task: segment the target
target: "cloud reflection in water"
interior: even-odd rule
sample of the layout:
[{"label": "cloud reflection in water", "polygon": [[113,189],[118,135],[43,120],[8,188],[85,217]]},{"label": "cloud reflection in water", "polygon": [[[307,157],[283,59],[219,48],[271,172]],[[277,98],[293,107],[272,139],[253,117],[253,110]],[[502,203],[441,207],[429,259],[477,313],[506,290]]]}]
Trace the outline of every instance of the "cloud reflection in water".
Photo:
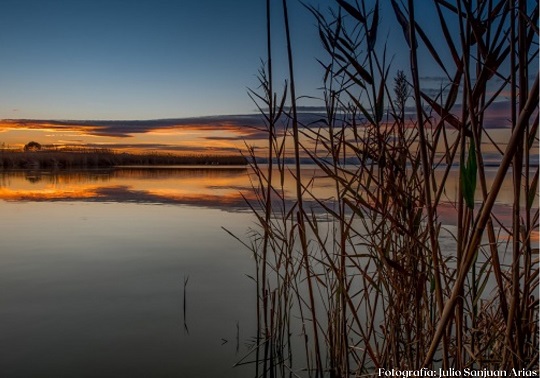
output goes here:
[{"label": "cloud reflection in water", "polygon": [[234,211],[239,211],[247,209],[244,198],[254,200],[246,168],[127,168],[101,171],[23,172],[4,172],[1,177],[0,186],[0,200],[11,201],[37,202],[50,201],[72,201],[186,205]]}]

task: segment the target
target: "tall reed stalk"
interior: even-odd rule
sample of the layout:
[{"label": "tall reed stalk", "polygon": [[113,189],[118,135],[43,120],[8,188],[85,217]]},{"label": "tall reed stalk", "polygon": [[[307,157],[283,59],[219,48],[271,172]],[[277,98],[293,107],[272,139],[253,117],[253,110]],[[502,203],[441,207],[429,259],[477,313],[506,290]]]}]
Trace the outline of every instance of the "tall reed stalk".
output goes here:
[{"label": "tall reed stalk", "polygon": [[[419,1],[373,1],[371,10],[362,2],[337,1],[328,13],[308,4],[306,8],[315,18],[326,57],[318,60],[323,72],[322,99],[326,110],[317,124],[304,125],[298,109],[287,1],[282,1],[289,78],[280,99],[273,92],[270,4],[267,0],[268,61],[260,72],[260,91],[249,91],[267,124],[266,165],[261,165],[261,156],[250,148],[254,190],[259,201],[252,209],[260,228],[253,231],[251,244],[257,268],[259,334],[254,348],[257,376],[295,376],[336,377],[376,375],[379,368],[414,369],[530,369],[538,371],[539,346],[538,175],[538,6],[524,0],[429,0],[421,3],[432,11],[431,20],[418,19]],[[401,38],[409,49],[408,62],[392,63],[386,42],[380,38],[382,8],[395,38]],[[433,94],[422,79],[428,60],[441,74],[441,90]],[[506,220],[501,189],[507,180],[512,180],[511,216]],[[504,142],[490,126],[495,114],[499,123],[510,122]],[[439,39],[422,26],[435,18],[441,27]],[[331,198],[317,193],[320,180],[334,188]],[[500,161],[495,168],[487,166],[488,157]],[[289,171],[284,161],[292,157],[294,164]],[[454,179],[458,184],[455,195],[451,195]],[[290,113],[285,111],[289,93]]]}]

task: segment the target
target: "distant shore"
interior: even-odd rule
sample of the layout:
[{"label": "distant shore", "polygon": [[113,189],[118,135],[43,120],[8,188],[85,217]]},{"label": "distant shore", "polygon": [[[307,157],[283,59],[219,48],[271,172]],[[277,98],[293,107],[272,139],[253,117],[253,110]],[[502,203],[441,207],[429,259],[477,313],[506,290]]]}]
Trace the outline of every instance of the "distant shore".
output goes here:
[{"label": "distant shore", "polygon": [[94,149],[81,149],[79,150],[48,150],[26,151],[0,151],[0,169],[58,169],[81,168],[100,168],[131,165],[145,166],[184,165],[203,166],[207,165],[218,166],[222,165],[235,166],[244,166],[248,164],[244,156],[238,155],[177,155],[153,153],[144,153],[140,154]]}]

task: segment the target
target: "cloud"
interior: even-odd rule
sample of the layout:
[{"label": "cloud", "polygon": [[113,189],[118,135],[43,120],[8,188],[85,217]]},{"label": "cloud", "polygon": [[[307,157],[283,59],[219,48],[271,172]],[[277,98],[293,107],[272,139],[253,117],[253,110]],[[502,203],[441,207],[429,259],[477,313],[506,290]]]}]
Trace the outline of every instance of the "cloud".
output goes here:
[{"label": "cloud", "polygon": [[[325,106],[297,106],[297,111],[302,112],[325,113],[326,113],[327,109]],[[290,111],[290,107],[286,107],[285,109]]]},{"label": "cloud", "polygon": [[428,96],[433,99],[439,98],[441,94],[445,95],[448,94],[449,90],[449,87],[444,87],[446,88],[422,88],[422,92]]},{"label": "cloud", "polygon": [[[117,150],[131,149],[160,151],[174,153],[226,153],[237,154],[244,141],[252,145],[259,145],[267,139],[265,119],[261,114],[245,114],[243,115],[225,115],[198,117],[146,120],[43,120],[17,119],[5,120],[0,123],[0,131],[6,131],[12,129],[28,129],[73,132],[77,133],[81,136],[98,136],[119,138],[117,143],[108,144],[90,143],[79,143],[92,148],[107,148]],[[198,135],[192,140],[183,144],[161,143],[120,143],[121,139],[128,141],[130,137],[154,132],[159,133],[192,132]],[[509,120],[510,106],[509,101],[499,101],[491,104],[485,114],[484,119],[484,128],[489,129],[502,129],[511,127]],[[325,127],[325,116],[321,111],[325,107],[315,106],[304,106],[299,108],[299,126],[307,130],[314,130]],[[290,119],[284,115],[276,126],[277,135],[282,135],[291,125]],[[407,106],[405,110],[407,119],[411,125],[416,113],[415,107]],[[456,104],[450,112],[461,118],[461,104]],[[434,77],[423,78],[434,82],[444,77]],[[439,89],[423,88],[430,95]],[[361,125],[365,120],[361,117],[358,120]],[[71,144],[77,144],[72,141],[66,143]],[[437,118],[436,114],[431,114]]]},{"label": "cloud", "polygon": [[[208,136],[203,138],[207,140],[220,141],[234,141],[238,140],[238,137],[230,136]],[[246,138],[249,139],[260,139],[258,138]],[[262,130],[261,133],[262,134],[263,134]]]},{"label": "cloud", "polygon": [[70,141],[66,143],[66,146],[83,146],[89,148],[119,150],[119,151],[126,150],[143,150],[152,151],[175,152],[183,152],[192,154],[217,152],[224,153],[230,153],[236,155],[239,153],[239,149],[235,147],[226,147],[222,146],[216,147],[204,147],[206,146],[195,147],[192,145],[174,145],[159,143],[79,143],[75,144]]},{"label": "cloud", "polygon": [[[149,120],[50,120],[28,119],[13,119],[3,120],[1,126],[8,129],[24,128],[29,129],[50,129],[56,131],[74,131],[86,135],[107,137],[128,138],[136,134],[142,134],[151,132],[192,130],[197,131],[225,131],[231,134],[227,136],[202,136],[209,140],[253,140],[266,138],[266,125],[263,116],[258,114],[250,115],[228,115],[184,118]],[[300,112],[299,117],[300,127],[308,127],[316,123],[323,117],[321,114]],[[283,132],[289,123],[289,119],[284,115],[276,126],[278,133]]]},{"label": "cloud", "polygon": [[161,130],[179,130],[183,129],[212,130],[220,130],[229,131],[243,135],[249,136],[252,132],[258,132],[257,128],[263,127],[264,123],[261,115],[228,115],[224,116],[195,117],[171,119],[147,120],[57,120],[19,119],[3,120],[4,127],[15,128],[20,128],[41,129],[48,128],[58,130],[68,130],[77,131],[87,135],[121,137],[129,137],[133,134],[146,133]]},{"label": "cloud", "polygon": [[423,82],[429,82],[427,81],[434,82],[444,82],[448,81],[448,78],[445,76],[422,76],[418,79]]}]

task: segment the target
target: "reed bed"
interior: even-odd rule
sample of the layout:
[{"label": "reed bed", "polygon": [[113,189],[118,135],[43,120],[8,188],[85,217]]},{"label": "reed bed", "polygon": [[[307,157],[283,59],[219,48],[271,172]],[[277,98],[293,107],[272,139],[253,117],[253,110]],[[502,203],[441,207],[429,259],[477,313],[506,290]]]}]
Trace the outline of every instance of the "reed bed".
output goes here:
[{"label": "reed bed", "polygon": [[99,168],[130,165],[247,165],[247,161],[243,156],[215,155],[177,155],[154,153],[146,153],[138,154],[114,151],[106,149],[79,149],[26,151],[0,151],[0,169],[59,169],[82,168]]},{"label": "reed bed", "polygon": [[[535,162],[538,145],[538,5],[519,0],[451,1],[436,0],[420,2],[433,10],[429,20],[416,18],[419,2],[390,0],[393,13],[384,16],[409,50],[405,70],[394,70],[385,41],[379,34],[380,4],[337,0],[330,12],[306,5],[317,23],[326,55],[318,60],[324,71],[321,95],[326,111],[322,120],[314,125],[300,125],[297,113],[293,58],[286,0],[282,2],[289,69],[288,79],[281,95],[273,90],[271,7],[267,0],[268,57],[259,72],[260,88],[249,92],[265,118],[268,135],[266,165],[260,165],[253,149],[249,150],[257,202],[250,205],[258,223],[246,245],[252,250],[256,265],[258,333],[252,353],[238,363],[255,362],[257,377],[338,377],[378,375],[380,369],[502,370],[511,374],[525,371],[538,373],[539,348],[538,255],[538,167]],[[513,181],[512,218],[508,223],[494,211],[504,179]],[[503,99],[508,105],[500,119],[509,122],[507,141],[496,142],[487,120]],[[427,91],[420,77],[428,59],[444,77],[439,94]],[[319,196],[315,190],[317,177],[306,178],[305,157],[334,187],[331,198]],[[485,157],[494,150],[500,162],[493,180],[488,180]],[[437,20],[443,43],[435,44],[422,25]],[[447,196],[448,176],[459,176],[458,196]],[[442,222],[441,206],[453,208],[453,227]],[[292,157],[295,165],[284,164]]]}]

